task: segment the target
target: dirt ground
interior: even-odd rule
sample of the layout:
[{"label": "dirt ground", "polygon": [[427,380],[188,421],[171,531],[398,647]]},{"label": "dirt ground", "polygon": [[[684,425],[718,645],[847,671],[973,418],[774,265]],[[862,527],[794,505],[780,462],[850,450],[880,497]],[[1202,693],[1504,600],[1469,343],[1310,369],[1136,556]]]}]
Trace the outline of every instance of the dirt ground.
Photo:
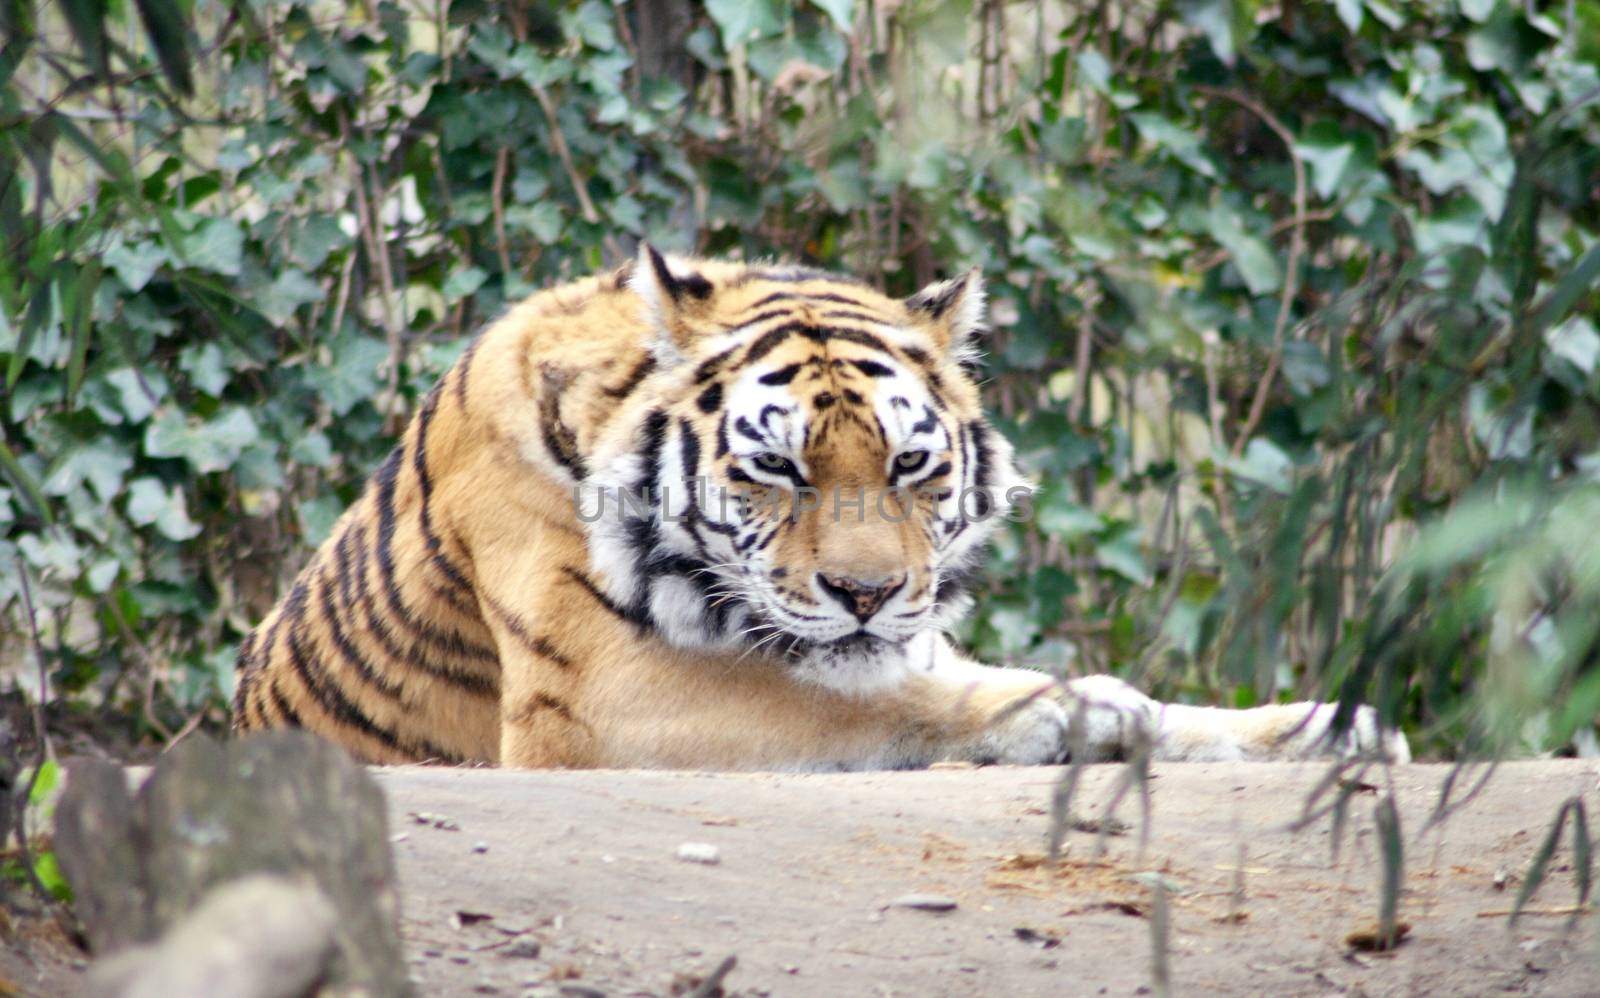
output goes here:
[{"label": "dirt ground", "polygon": [[[1151,872],[1158,873],[1169,890],[1171,989],[1175,995],[1600,995],[1600,956],[1593,913],[1569,918],[1576,895],[1570,850],[1563,846],[1528,915],[1508,931],[1505,912],[1561,801],[1578,793],[1599,816],[1600,766],[1591,760],[1505,764],[1477,798],[1438,829],[1418,837],[1450,767],[1418,764],[1393,770],[1405,841],[1406,875],[1399,916],[1412,930],[1393,953],[1356,952],[1346,938],[1375,922],[1379,874],[1371,792],[1356,795],[1339,859],[1332,860],[1327,819],[1296,833],[1285,829],[1327,768],[1309,764],[1160,765],[1154,769],[1150,839],[1140,856],[1136,801],[1118,812],[1136,823],[1097,858],[1095,834],[1072,832],[1065,860],[1053,869],[1039,862],[1057,769],[1004,768],[836,775],[544,772],[407,768],[374,770],[390,799],[392,836],[404,895],[403,936],[420,993],[596,996],[685,994],[730,955],[738,961],[722,982],[729,995],[911,996],[1145,994],[1153,985]],[[69,994],[77,974],[62,946],[35,931],[27,964],[14,945],[0,966],[22,994]],[[1086,769],[1079,815],[1097,814],[1117,782],[1120,766]],[[896,905],[910,895],[936,895],[947,912]],[[685,845],[715,847],[714,865],[679,857]]]}]

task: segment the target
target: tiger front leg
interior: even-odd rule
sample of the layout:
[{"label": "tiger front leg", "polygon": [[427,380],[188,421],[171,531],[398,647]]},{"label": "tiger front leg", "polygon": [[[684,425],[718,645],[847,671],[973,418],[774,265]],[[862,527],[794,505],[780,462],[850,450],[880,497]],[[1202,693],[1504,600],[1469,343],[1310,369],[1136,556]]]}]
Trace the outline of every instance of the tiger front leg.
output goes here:
[{"label": "tiger front leg", "polygon": [[1385,728],[1371,706],[1359,706],[1349,728],[1336,739],[1329,734],[1339,705],[1331,703],[1304,702],[1291,704],[1277,704],[1242,710],[1169,704],[1162,707],[1160,743],[1156,757],[1176,761],[1282,761],[1327,758],[1367,758],[1399,763],[1411,761],[1408,741],[1401,731]]},{"label": "tiger front leg", "polygon": [[1308,702],[1270,705],[1242,710],[1156,702],[1117,678],[1101,675],[1072,680],[1064,685],[1060,697],[1073,723],[1072,744],[1084,746],[1087,761],[1130,757],[1146,750],[1154,760],[1186,762],[1285,761],[1324,758],[1379,758],[1393,762],[1410,762],[1409,746],[1403,732],[1385,729],[1372,707],[1360,706],[1349,729],[1336,739],[1329,735],[1337,704]]}]

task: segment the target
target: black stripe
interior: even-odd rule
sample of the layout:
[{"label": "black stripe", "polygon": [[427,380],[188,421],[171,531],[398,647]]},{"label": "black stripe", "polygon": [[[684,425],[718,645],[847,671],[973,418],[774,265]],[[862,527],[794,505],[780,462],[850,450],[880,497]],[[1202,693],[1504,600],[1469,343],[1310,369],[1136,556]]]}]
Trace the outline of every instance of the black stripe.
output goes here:
[{"label": "black stripe", "polygon": [[301,644],[298,629],[291,629],[288,635],[288,647],[293,668],[302,685],[325,713],[340,723],[353,728],[397,752],[404,752],[398,737],[394,732],[376,723],[346,698],[336,686],[328,681],[319,666],[315,666]]},{"label": "black stripe", "polygon": [[654,356],[647,354],[632,370],[621,384],[614,387],[602,388],[603,394],[618,400],[627,398],[655,369],[656,363]]},{"label": "black stripe", "polygon": [[924,406],[925,418],[913,424],[910,429],[912,433],[928,433],[933,431],[937,426],[937,418],[935,413],[931,408]]},{"label": "black stripe", "polygon": [[235,661],[236,688],[231,707],[234,716],[247,715],[247,696],[250,689],[254,686],[259,669],[252,658],[259,628],[256,628],[246,635],[238,650]]},{"label": "black stripe", "polygon": [[483,343],[484,337],[480,334],[469,345],[455,365],[456,371],[454,387],[458,406],[464,413],[467,408],[467,394],[469,374],[476,352]]},{"label": "black stripe", "polygon": [[414,758],[429,757],[459,762],[460,757],[423,739],[403,739],[394,731],[374,721],[343,695],[337,684],[330,681],[325,672],[306,655],[298,630],[290,629],[288,640],[291,662],[299,679],[323,711],[341,723],[354,728],[395,751]]},{"label": "black stripe", "polygon": [[757,338],[749,347],[743,359],[744,365],[753,364],[772,351],[791,336],[807,328],[804,324],[796,322],[786,324],[767,331]]},{"label": "black stripe", "polygon": [[[304,727],[303,723],[297,712],[290,705],[273,679],[267,683],[266,692],[270,697],[273,706],[283,720],[284,724],[294,727]],[[263,713],[262,720],[265,725],[266,718]]]},{"label": "black stripe", "polygon": [[[662,449],[669,420],[665,412],[658,409],[648,413],[642,428],[643,442],[638,452],[643,472],[639,481],[634,484],[634,494],[652,501],[658,496],[659,473]],[[626,527],[630,543],[637,556],[644,557],[656,547],[658,529],[657,518],[653,509],[642,516],[635,516],[628,520]],[[640,598],[646,598],[642,592]]]},{"label": "black stripe", "polygon": [[838,339],[868,347],[894,357],[894,352],[887,342],[871,332],[844,327],[828,327],[820,331],[823,334],[819,342],[829,339]]},{"label": "black stripe", "polygon": [[803,365],[795,363],[765,374],[757,378],[760,384],[772,386],[780,386],[789,384],[801,370]]},{"label": "black stripe", "polygon": [[728,415],[724,412],[717,425],[715,457],[720,458],[729,453],[729,445],[727,431]]},{"label": "black stripe", "polygon": [[692,497],[693,491],[692,480],[698,471],[700,456],[700,443],[692,425],[687,419],[680,418],[679,423],[681,455],[686,483]]},{"label": "black stripe", "polygon": [[352,556],[351,545],[357,528],[348,527],[342,531],[333,549],[341,607],[349,610],[354,604],[354,598],[350,583],[350,567]]},{"label": "black stripe", "polygon": [[528,724],[540,711],[548,711],[556,714],[567,721],[585,727],[589,727],[575,718],[569,706],[564,702],[549,694],[541,692],[535,694],[525,702],[515,716],[508,719],[512,724]]},{"label": "black stripe", "polygon": [[734,428],[737,433],[757,443],[765,445],[767,441],[765,436],[753,426],[745,416],[738,416],[734,422]]},{"label": "black stripe", "polygon": [[694,380],[696,384],[701,384],[715,376],[721,368],[740,347],[731,347],[704,361],[697,367]]},{"label": "black stripe", "polygon": [[241,682],[236,686],[235,701],[233,707],[233,725],[235,730],[261,730],[270,727],[269,719],[262,705],[265,683],[257,682],[248,684]]},{"label": "black stripe", "polygon": [[620,619],[642,630],[648,630],[647,620],[618,604],[597,587],[595,583],[585,574],[577,569],[567,566],[563,570],[567,577],[579,585],[604,608]]},{"label": "black stripe", "polygon": [[974,424],[972,431],[975,450],[974,483],[978,487],[976,507],[974,511],[976,518],[981,519],[987,517],[992,508],[992,500],[987,491],[992,481],[992,454],[986,430],[981,424]]},{"label": "black stripe", "polygon": [[776,326],[758,336],[748,349],[743,359],[742,364],[753,364],[771,352],[791,336],[800,335],[815,343],[824,344],[832,340],[840,340],[868,347],[893,357],[896,352],[882,339],[869,331],[837,326],[818,326],[796,321]]},{"label": "black stripe", "polygon": [[852,359],[848,361],[862,373],[869,377],[878,378],[894,376],[896,372],[888,366],[875,361],[869,360]]},{"label": "black stripe", "polygon": [[402,449],[396,448],[374,476],[374,498],[378,508],[378,530],[374,551],[378,564],[380,582],[393,619],[417,639],[435,646],[453,657],[498,662],[498,657],[493,649],[470,642],[458,633],[440,631],[419,620],[414,612],[405,605],[398,588],[392,549],[394,534],[397,526],[394,505],[399,467],[403,458]]},{"label": "black stripe", "polygon": [[443,657],[478,661],[498,667],[500,658],[494,649],[472,643],[457,633],[444,634],[415,620],[400,601],[391,579],[384,587],[395,622],[410,634],[412,641],[410,648],[401,648],[377,607],[366,581],[369,574],[364,529],[359,527],[363,535],[355,540],[356,558],[353,566],[357,604],[365,613],[367,629],[383,646],[384,652],[390,659],[447,682],[472,695],[494,698],[499,696],[498,676],[465,671],[431,661],[429,653],[418,647],[419,641],[442,649]]},{"label": "black stripe", "polygon": [[857,310],[837,309],[830,309],[819,313],[818,318],[865,322],[887,325],[892,325],[892,321],[883,316]]},{"label": "black stripe", "polygon": [[335,649],[348,667],[363,681],[385,696],[397,700],[401,697],[402,691],[399,685],[379,675],[351,640],[340,622],[340,616],[333,604],[332,594],[333,586],[325,575],[320,580],[320,596],[318,603]]},{"label": "black stripe", "polygon": [[427,434],[429,425],[437,409],[440,392],[437,386],[426,396],[417,416],[416,444],[413,453],[413,469],[418,481],[421,497],[419,513],[420,528],[433,565],[458,589],[470,590],[471,586],[463,574],[443,552],[442,543],[432,526],[430,507],[433,486],[427,467]]},{"label": "black stripe", "polygon": [[575,663],[569,658],[555,649],[548,639],[531,633],[520,617],[491,597],[486,597],[486,602],[510,632],[525,648],[541,658],[548,660],[563,670],[571,670]]},{"label": "black stripe", "polygon": [[942,317],[966,292],[969,281],[964,278],[955,278],[942,285],[919,292],[905,301],[905,305],[909,310],[926,314],[935,319]]},{"label": "black stripe", "polygon": [[544,445],[556,462],[562,466],[575,481],[583,481],[587,476],[587,470],[577,444],[576,434],[560,415],[560,397],[568,379],[567,374],[546,368],[543,373],[541,394],[539,402],[541,435]]},{"label": "black stripe", "polygon": [[697,406],[702,413],[709,414],[715,411],[721,406],[723,397],[723,389],[721,383],[716,383],[706,388],[697,398]]},{"label": "black stripe", "polygon": [[795,318],[795,308],[786,308],[770,309],[744,319],[738,324],[741,330],[754,333],[750,327],[776,319],[785,318]]}]

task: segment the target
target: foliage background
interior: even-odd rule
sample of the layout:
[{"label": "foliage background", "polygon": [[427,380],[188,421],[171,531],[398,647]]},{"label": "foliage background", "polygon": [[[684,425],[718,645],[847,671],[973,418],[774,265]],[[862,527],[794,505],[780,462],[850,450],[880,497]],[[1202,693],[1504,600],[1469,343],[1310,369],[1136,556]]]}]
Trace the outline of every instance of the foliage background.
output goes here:
[{"label": "foliage background", "polygon": [[1309,694],[1371,699],[1435,752],[1544,749],[1591,737],[1600,699],[1600,295],[1600,0],[1534,5],[1497,0],[1128,0],[1072,3],[908,0],[586,0],[566,3],[0,0],[0,661],[26,686],[23,577],[32,584],[57,711],[93,713],[150,740],[223,719],[235,649],[386,451],[413,404],[489,317],[531,289],[618,262],[645,236],[671,251],[798,258],[856,272],[899,294],[974,264],[990,276],[993,326],[986,395],[1041,488],[1037,521],[1014,528],[993,553],[988,593],[965,638],[987,659],[1121,674],[1161,696],[1237,704]]}]

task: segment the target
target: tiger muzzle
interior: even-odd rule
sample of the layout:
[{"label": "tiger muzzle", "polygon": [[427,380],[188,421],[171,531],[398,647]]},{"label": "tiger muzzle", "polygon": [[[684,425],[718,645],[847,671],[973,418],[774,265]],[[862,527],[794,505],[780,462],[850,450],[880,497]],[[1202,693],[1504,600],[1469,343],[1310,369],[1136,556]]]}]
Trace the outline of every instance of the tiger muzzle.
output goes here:
[{"label": "tiger muzzle", "polygon": [[906,576],[882,580],[865,580],[819,572],[816,578],[821,589],[841,604],[859,620],[864,623],[879,611],[906,584]]}]

